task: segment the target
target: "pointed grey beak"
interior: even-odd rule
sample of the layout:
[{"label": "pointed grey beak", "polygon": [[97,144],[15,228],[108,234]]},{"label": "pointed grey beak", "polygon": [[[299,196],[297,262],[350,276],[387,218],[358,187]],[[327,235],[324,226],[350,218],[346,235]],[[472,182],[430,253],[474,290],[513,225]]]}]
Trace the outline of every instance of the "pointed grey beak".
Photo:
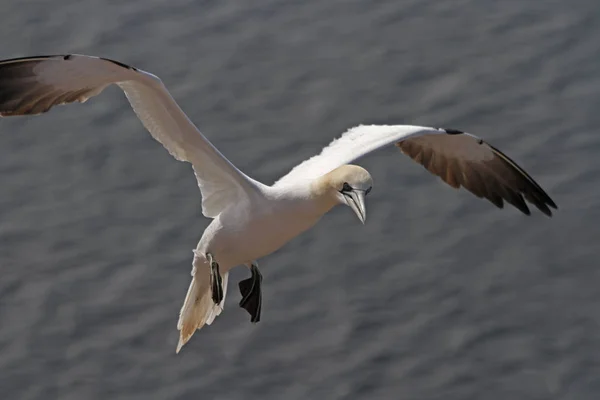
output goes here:
[{"label": "pointed grey beak", "polygon": [[365,192],[366,191],[360,190],[351,190],[353,191],[343,193],[347,204],[356,214],[361,222],[364,224],[366,220]]}]

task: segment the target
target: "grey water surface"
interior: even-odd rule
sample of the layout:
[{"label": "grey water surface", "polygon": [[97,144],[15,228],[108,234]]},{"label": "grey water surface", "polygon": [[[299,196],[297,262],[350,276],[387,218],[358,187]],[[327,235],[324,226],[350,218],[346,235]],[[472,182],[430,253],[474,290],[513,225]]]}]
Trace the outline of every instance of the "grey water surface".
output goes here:
[{"label": "grey water surface", "polygon": [[535,210],[530,218],[509,207],[501,210],[465,191],[455,191],[391,147],[360,161],[374,175],[375,187],[368,200],[368,223],[363,227],[348,208],[335,208],[319,225],[260,262],[264,277],[263,320],[254,326],[239,305],[238,281],[250,275],[243,268],[232,273],[225,311],[211,326],[197,333],[180,354],[175,356],[177,316],[189,283],[192,251],[209,221],[201,216],[199,191],[189,164],[177,162],[147,134],[116,87],[82,105],[56,108],[41,117],[0,119],[0,399],[458,399],[600,399],[600,7],[597,1],[388,0],[380,1],[267,1],[76,0],[36,1],[4,0],[0,17],[0,58],[74,52],[114,58],[160,76],[187,114],[231,161],[253,177],[269,184],[347,129],[359,123],[404,123],[455,128],[478,134],[519,162],[546,190],[560,207],[551,220]]}]

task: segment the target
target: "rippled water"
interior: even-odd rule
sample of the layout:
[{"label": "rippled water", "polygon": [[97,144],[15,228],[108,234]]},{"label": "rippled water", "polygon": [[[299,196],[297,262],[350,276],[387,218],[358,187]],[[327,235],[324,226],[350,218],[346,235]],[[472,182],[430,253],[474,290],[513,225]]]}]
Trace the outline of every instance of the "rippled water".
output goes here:
[{"label": "rippled water", "polygon": [[361,123],[410,123],[457,128],[478,134],[522,164],[561,207],[552,220],[537,212],[529,218],[512,209],[499,210],[465,192],[450,189],[393,148],[363,159],[376,181],[369,203],[369,220],[363,228],[348,208],[335,209],[315,228],[260,262],[264,276],[263,319],[254,327],[238,303],[237,282],[248,273],[234,270],[225,312],[209,327],[197,333],[179,356],[175,355],[177,316],[190,279],[192,249],[209,221],[201,217],[199,192],[189,165],[173,161],[165,150],[146,133],[117,88],[85,104],[59,108],[41,117],[0,120],[0,391],[3,399],[432,399],[597,399],[600,392],[600,273],[598,269],[600,206],[600,112],[600,18],[597,1],[356,1],[252,2],[226,1],[91,1],[26,2],[5,0],[1,18],[1,58],[73,52],[111,57],[159,75],[190,117],[228,158],[254,178],[270,183],[351,126]]}]

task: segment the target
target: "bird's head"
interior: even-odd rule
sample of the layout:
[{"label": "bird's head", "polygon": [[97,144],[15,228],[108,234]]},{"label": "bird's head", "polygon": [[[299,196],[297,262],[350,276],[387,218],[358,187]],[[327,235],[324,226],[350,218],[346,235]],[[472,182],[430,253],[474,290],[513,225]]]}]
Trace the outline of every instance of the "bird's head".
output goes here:
[{"label": "bird's head", "polygon": [[338,204],[344,204],[350,207],[356,214],[362,223],[364,224],[366,220],[366,214],[365,197],[371,191],[373,184],[372,178],[368,171],[361,167],[354,165],[343,165],[325,175],[321,181],[321,186],[324,190],[326,196],[334,200]]}]

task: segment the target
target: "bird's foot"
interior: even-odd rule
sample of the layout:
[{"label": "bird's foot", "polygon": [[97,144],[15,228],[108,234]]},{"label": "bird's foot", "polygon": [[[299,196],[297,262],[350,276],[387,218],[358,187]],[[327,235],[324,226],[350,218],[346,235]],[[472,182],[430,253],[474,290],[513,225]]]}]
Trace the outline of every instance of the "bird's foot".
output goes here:
[{"label": "bird's foot", "polygon": [[252,323],[256,323],[260,321],[262,301],[262,293],[261,288],[262,276],[257,265],[253,263],[250,268],[252,275],[250,278],[243,280],[239,282],[239,288],[242,295],[242,298],[239,304],[244,309],[250,314]]},{"label": "bird's foot", "polygon": [[211,253],[206,253],[206,258],[210,265],[210,282],[212,294],[212,299],[214,303],[218,305],[222,302],[223,298],[223,290],[222,277],[219,271],[219,265],[214,259]]}]

